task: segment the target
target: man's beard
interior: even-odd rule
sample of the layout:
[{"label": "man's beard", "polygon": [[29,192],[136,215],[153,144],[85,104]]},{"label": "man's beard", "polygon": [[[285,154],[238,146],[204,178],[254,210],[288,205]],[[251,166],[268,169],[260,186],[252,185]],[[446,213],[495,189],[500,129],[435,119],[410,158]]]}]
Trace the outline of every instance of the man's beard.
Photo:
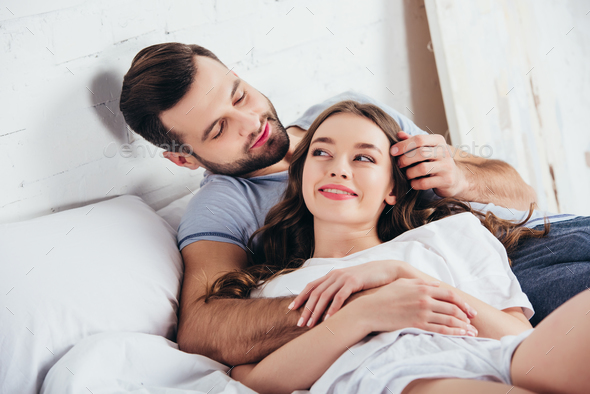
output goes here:
[{"label": "man's beard", "polygon": [[[268,167],[278,162],[283,159],[289,150],[290,144],[288,133],[278,118],[276,110],[268,98],[263,95],[266,99],[269,105],[270,111],[262,115],[263,119],[267,120],[271,126],[272,132],[262,149],[259,149],[260,153],[255,156],[250,154],[249,149],[251,144],[245,147],[248,157],[240,159],[233,163],[227,164],[219,164],[211,162],[199,157],[193,151],[193,155],[202,163],[205,168],[213,173],[237,177]],[[261,137],[260,132],[255,138]]]}]

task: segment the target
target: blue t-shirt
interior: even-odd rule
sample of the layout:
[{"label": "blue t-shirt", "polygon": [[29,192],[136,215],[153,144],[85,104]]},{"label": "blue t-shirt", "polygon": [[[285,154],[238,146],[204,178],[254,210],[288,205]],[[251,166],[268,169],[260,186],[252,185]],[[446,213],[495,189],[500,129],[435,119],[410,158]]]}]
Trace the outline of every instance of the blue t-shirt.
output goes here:
[{"label": "blue t-shirt", "polygon": [[[180,223],[177,237],[179,250],[198,240],[206,240],[232,243],[238,245],[248,253],[263,252],[258,250],[248,250],[247,243],[252,233],[263,225],[266,215],[272,206],[279,202],[287,185],[288,171],[248,178],[244,178],[215,174],[206,170],[199,189],[189,203]],[[286,127],[295,126],[307,130],[318,115],[333,104],[345,100],[354,100],[361,103],[371,103],[377,105],[395,119],[403,130],[411,135],[427,134],[406,117],[390,107],[365,95],[350,91],[338,95],[311,107],[299,118]],[[498,216],[510,220],[521,220],[526,216],[526,212],[496,206],[492,204],[471,203],[474,209],[491,210]],[[536,211],[535,215],[528,221],[534,226],[541,223],[545,213]],[[575,215],[549,215],[552,222],[570,219]],[[423,193],[428,199],[440,198],[431,190]],[[256,242],[253,249],[258,249]]]}]

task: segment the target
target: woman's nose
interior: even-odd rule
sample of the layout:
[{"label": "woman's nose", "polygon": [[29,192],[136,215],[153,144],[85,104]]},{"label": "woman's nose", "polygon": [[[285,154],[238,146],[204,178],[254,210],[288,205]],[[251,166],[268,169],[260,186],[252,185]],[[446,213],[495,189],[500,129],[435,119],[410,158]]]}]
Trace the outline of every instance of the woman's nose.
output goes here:
[{"label": "woman's nose", "polygon": [[[347,179],[347,174],[343,173],[340,173],[340,174],[343,179]],[[337,177],[337,174],[333,172],[331,175],[333,177]]]},{"label": "woman's nose", "polygon": [[349,171],[344,165],[340,164],[335,167],[331,172],[331,177],[343,177],[341,178],[346,179],[351,176]]}]

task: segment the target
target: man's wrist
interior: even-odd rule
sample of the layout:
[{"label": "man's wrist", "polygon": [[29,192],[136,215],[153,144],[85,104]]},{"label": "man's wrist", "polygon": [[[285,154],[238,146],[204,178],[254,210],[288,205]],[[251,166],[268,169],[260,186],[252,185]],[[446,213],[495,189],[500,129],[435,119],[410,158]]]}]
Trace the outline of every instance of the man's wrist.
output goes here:
[{"label": "man's wrist", "polygon": [[462,200],[469,201],[473,199],[470,195],[470,191],[472,188],[470,179],[472,179],[473,172],[462,162],[454,161],[459,171],[459,179],[456,187],[452,197]]}]

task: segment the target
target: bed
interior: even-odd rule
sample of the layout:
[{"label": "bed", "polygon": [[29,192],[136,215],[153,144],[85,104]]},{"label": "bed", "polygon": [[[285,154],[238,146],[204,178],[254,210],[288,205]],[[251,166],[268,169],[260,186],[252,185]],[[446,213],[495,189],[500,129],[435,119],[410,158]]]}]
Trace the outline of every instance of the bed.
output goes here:
[{"label": "bed", "polygon": [[254,393],[250,389],[227,376],[228,367],[209,358],[180,351],[175,342],[179,293],[183,271],[182,259],[176,244],[176,229],[191,193],[156,212],[138,196],[124,195],[85,206],[25,221],[0,225],[0,284],[3,307],[0,331],[1,366],[0,375],[0,392],[5,393],[148,393]]}]

